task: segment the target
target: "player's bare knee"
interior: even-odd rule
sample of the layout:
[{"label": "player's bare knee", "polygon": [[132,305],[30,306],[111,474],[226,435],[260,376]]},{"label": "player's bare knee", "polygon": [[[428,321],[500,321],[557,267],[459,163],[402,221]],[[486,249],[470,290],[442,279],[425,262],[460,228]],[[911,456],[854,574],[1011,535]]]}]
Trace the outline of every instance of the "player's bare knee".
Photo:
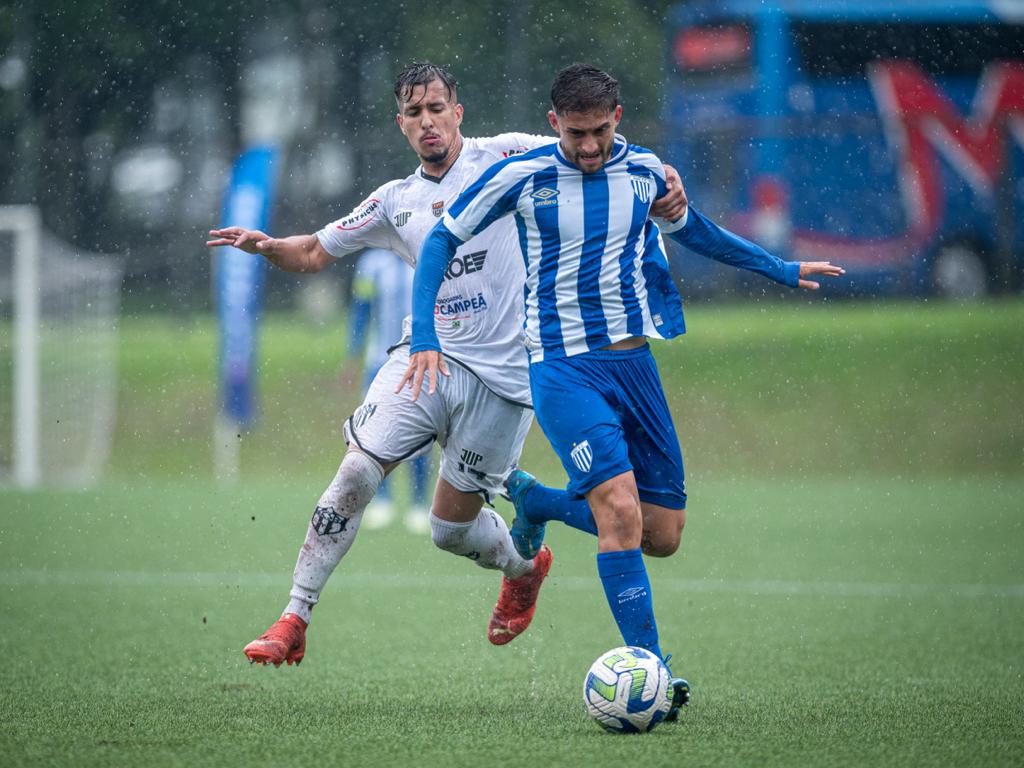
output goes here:
[{"label": "player's bare knee", "polygon": [[668,557],[674,554],[678,550],[681,543],[682,532],[685,525],[685,510],[678,510],[673,518],[660,520],[660,525],[652,527],[645,527],[643,534],[641,547],[645,555],[656,557]]},{"label": "player's bare knee", "polygon": [[674,554],[678,549],[681,542],[681,530],[674,534],[669,531],[653,535],[647,532],[643,534],[641,547],[644,554],[654,557],[668,557]]}]

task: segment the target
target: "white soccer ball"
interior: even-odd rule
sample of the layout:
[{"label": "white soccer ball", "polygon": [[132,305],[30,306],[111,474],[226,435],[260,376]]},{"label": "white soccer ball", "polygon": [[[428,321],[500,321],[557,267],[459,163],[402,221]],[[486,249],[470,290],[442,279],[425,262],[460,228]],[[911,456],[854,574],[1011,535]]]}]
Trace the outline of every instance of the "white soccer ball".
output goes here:
[{"label": "white soccer ball", "polygon": [[583,686],[583,697],[588,713],[599,725],[611,732],[628,733],[651,731],[667,714],[672,704],[673,692],[670,685],[670,674],[662,660],[647,650],[636,647],[619,647],[604,653],[590,667]]}]

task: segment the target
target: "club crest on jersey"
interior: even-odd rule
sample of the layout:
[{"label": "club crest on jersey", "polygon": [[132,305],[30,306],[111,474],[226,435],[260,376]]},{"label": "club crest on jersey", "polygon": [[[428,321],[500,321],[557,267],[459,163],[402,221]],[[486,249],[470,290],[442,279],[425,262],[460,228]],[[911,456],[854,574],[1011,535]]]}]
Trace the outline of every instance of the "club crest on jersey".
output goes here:
[{"label": "club crest on jersey", "polygon": [[650,202],[651,196],[651,186],[650,179],[644,176],[631,175],[630,179],[632,188],[635,196],[641,203],[646,203]]},{"label": "club crest on jersey", "polygon": [[412,215],[412,211],[402,211],[395,215],[394,220],[396,228],[403,227],[408,221]]},{"label": "club crest on jersey", "polygon": [[586,439],[573,448],[570,455],[572,460],[575,465],[581,472],[585,473],[589,472],[592,466],[593,458],[593,450]]},{"label": "club crest on jersey", "polygon": [[533,192],[530,197],[534,199],[534,205],[537,207],[552,205],[556,205],[559,190],[548,187],[544,187]]},{"label": "club crest on jersey", "polygon": [[438,218],[442,217],[445,208],[445,204],[443,200],[439,200],[432,203],[431,209],[434,216]]},{"label": "club crest on jersey", "polygon": [[341,221],[336,228],[347,231],[358,229],[364,226],[374,219],[381,205],[381,201],[372,197],[362,203],[346,218]]}]

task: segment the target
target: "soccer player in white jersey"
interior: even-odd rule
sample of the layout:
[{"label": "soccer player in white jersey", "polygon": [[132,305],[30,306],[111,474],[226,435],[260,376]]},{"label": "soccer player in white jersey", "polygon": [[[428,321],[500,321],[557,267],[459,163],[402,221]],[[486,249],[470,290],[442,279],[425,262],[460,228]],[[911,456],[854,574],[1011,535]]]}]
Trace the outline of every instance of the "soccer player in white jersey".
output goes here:
[{"label": "soccer player in white jersey", "polygon": [[[537,419],[570,478],[567,490],[543,489],[526,472],[512,472],[506,485],[517,511],[512,534],[520,554],[529,557],[542,545],[545,521],[553,518],[598,536],[597,568],[610,608],[626,644],[646,648],[667,661],[660,647],[649,581],[641,553],[667,557],[677,550],[685,520],[684,472],[679,443],[647,338],[672,338],[684,332],[681,300],[670,275],[658,226],[649,220],[651,202],[665,190],[665,169],[651,151],[629,144],[615,132],[621,118],[617,81],[589,65],[574,65],[560,72],[553,83],[550,122],[560,141],[493,165],[455,202],[424,244],[414,283],[411,361],[402,384],[410,382],[415,397],[424,382],[433,390],[439,368],[438,342],[434,336],[431,308],[447,261],[466,238],[514,213],[527,270],[525,287],[509,286],[509,294],[525,295],[525,323],[533,400]],[[686,246],[703,255],[759,272],[785,285],[818,288],[808,275],[842,275],[842,269],[826,263],[787,263],[711,223],[690,205],[684,215],[662,227]],[[689,684],[676,677],[674,703],[666,719],[677,719],[679,707],[689,701]]]},{"label": "soccer player in white jersey", "polygon": [[[517,250],[515,225],[507,220],[482,229],[445,263],[441,292],[435,291],[430,320],[445,352],[447,378],[435,399],[417,401],[398,387],[408,359],[408,343],[398,345],[344,428],[349,447],[334,478],[317,503],[295,568],[289,601],[281,618],[243,650],[250,661],[262,663],[298,663],[304,656],[306,628],[324,585],[354,540],[364,510],[384,475],[403,461],[427,451],[436,439],[443,451],[430,519],[432,539],[437,547],[503,573],[500,596],[488,626],[488,639],[497,646],[508,642],[525,630],[533,616],[538,591],[551,563],[551,552],[545,546],[534,559],[524,559],[514,549],[505,520],[481,505],[501,490],[502,480],[518,457],[532,417],[519,297],[504,287],[523,283],[525,271]],[[264,257],[285,271],[317,272],[341,257],[369,247],[388,248],[414,266],[424,238],[454,200],[479,173],[494,162],[553,141],[520,133],[483,139],[463,138],[460,129],[463,112],[452,76],[439,66],[411,65],[397,78],[398,124],[421,162],[413,175],[382,185],[349,215],[311,234],[274,239],[261,232],[232,227],[211,231],[210,246],[233,246]],[[666,209],[682,208],[681,188],[661,202]]]}]

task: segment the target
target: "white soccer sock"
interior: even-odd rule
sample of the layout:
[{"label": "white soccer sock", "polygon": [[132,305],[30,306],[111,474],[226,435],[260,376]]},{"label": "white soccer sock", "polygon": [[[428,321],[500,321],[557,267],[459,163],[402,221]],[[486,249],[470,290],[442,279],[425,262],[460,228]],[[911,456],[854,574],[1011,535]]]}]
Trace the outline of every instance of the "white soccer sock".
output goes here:
[{"label": "white soccer sock", "polygon": [[293,575],[293,587],[285,613],[294,613],[308,623],[313,606],[318,602],[320,593],[334,569],[350,548],[357,533],[364,509],[375,493],[383,477],[383,470],[376,461],[362,453],[349,451],[343,459],[336,476],[320,498],[310,522],[304,542],[300,550]]},{"label": "white soccer sock", "polygon": [[508,527],[503,518],[491,509],[483,508],[474,521],[466,523],[456,523],[443,520],[432,513],[429,518],[433,543],[441,549],[471,559],[481,567],[500,570],[510,579],[514,579],[530,571],[533,566],[532,561],[523,559],[516,551],[512,542]]}]

